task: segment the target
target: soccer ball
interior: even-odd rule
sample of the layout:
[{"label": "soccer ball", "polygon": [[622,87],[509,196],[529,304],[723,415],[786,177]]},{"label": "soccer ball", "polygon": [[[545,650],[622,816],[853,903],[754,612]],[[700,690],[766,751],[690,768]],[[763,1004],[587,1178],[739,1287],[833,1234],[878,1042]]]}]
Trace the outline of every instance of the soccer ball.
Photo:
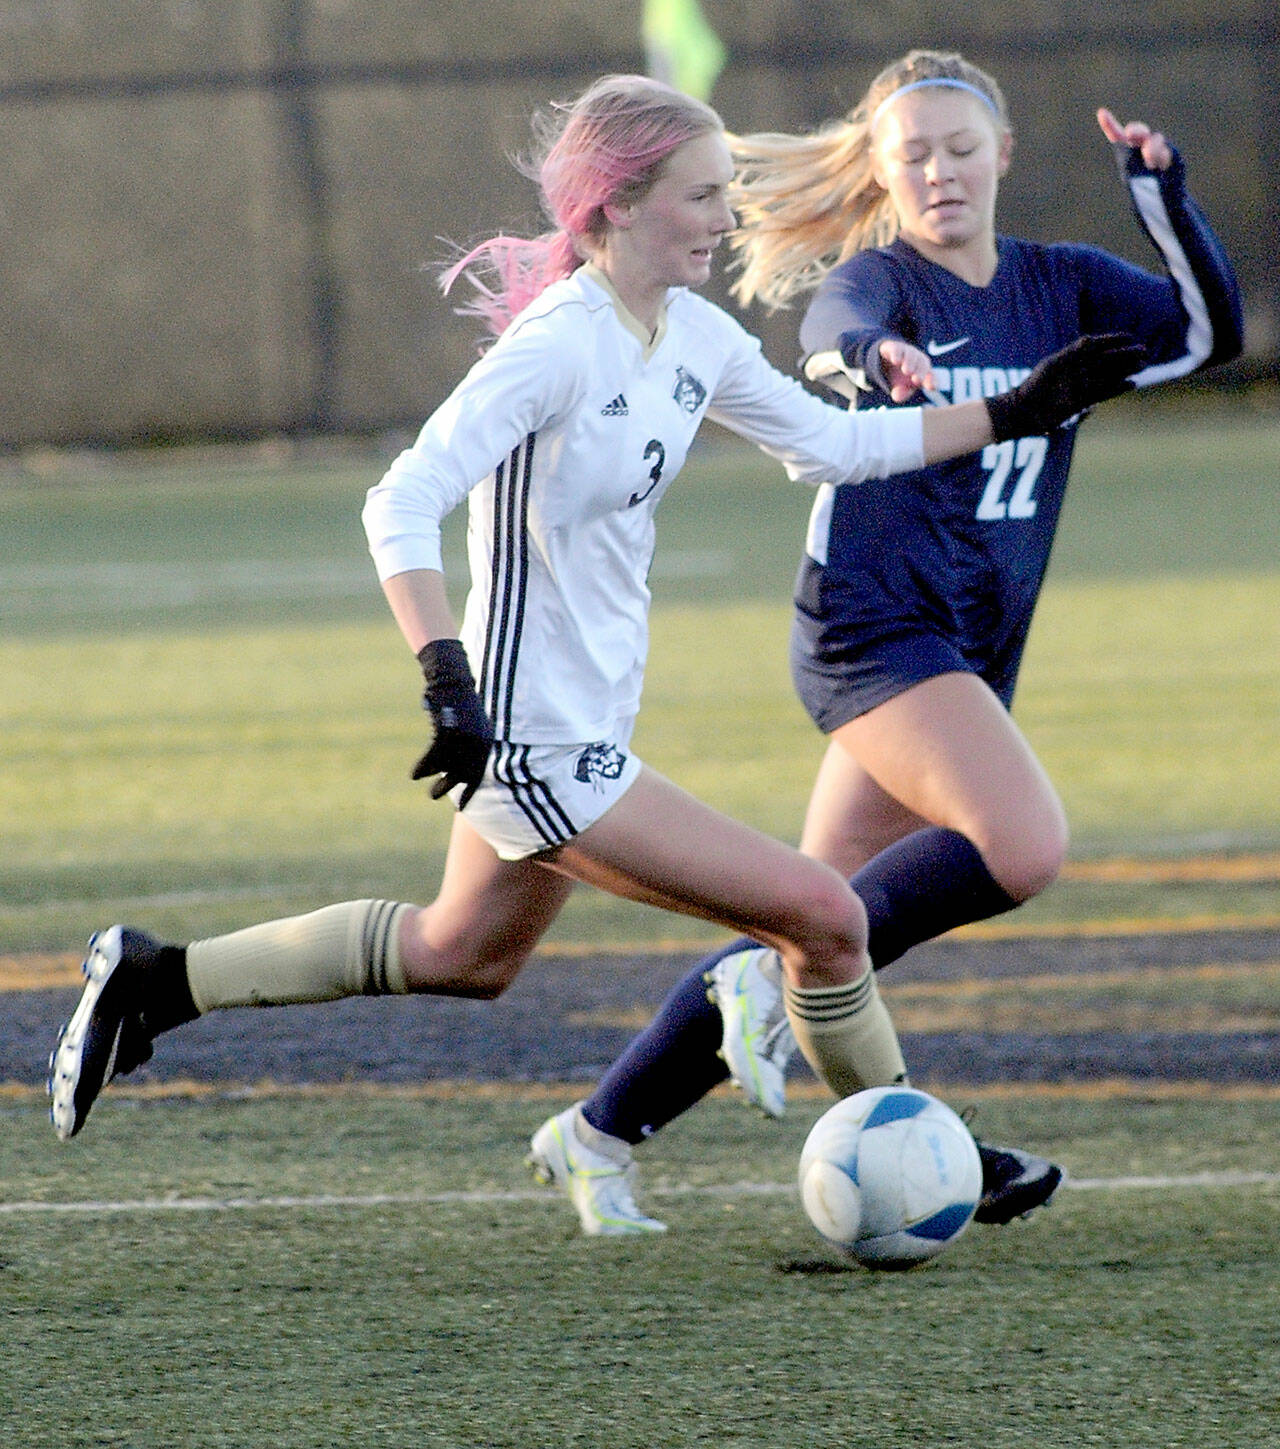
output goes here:
[{"label": "soccer ball", "polygon": [[982,1191],[982,1168],[977,1146],[961,1118],[940,1100],[914,1088],[891,1086],[863,1090],[835,1104],[812,1126],[798,1164],[802,1205],[820,1235],[868,1269],[905,1270],[933,1258],[963,1233],[973,1215]]}]

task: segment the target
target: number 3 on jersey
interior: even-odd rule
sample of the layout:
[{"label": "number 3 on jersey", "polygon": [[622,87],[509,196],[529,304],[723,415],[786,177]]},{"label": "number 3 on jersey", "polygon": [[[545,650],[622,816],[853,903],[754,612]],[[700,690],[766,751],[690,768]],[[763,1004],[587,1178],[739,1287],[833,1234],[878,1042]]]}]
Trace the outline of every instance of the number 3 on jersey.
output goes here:
[{"label": "number 3 on jersey", "polygon": [[628,502],[628,507],[633,507],[644,501],[653,491],[660,481],[665,460],[665,448],[659,440],[653,438],[646,446],[643,456],[646,462],[652,458],[655,460],[649,474],[650,484],[646,490],[632,494]]},{"label": "number 3 on jersey", "polygon": [[[975,515],[981,521],[998,521],[1006,519],[1027,519],[1034,516],[1036,509],[1035,488],[1046,456],[1047,441],[1044,437],[1029,436],[986,446],[981,455],[981,465],[990,475]],[[1016,469],[1016,474],[1011,491],[1006,499],[1006,489]]]}]

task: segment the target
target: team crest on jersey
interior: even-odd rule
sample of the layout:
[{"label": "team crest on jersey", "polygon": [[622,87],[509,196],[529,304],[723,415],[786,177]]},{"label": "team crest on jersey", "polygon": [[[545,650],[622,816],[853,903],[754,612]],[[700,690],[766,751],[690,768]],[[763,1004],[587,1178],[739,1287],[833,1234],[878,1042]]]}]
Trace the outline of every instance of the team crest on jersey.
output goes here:
[{"label": "team crest on jersey", "polygon": [[577,760],[574,771],[575,779],[583,783],[593,783],[604,780],[614,780],[619,777],[626,762],[626,756],[612,744],[605,742],[598,742],[587,746]]},{"label": "team crest on jersey", "polygon": [[674,400],[686,411],[692,414],[700,408],[706,397],[706,387],[687,369],[682,364],[676,368],[676,381],[673,393]]}]

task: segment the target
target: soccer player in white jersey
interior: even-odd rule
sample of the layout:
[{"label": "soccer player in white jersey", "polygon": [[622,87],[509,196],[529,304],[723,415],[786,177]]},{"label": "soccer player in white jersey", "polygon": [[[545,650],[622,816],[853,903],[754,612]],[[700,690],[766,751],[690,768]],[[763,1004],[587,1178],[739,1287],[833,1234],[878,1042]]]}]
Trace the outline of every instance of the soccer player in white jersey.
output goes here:
[{"label": "soccer player in white jersey", "polygon": [[[800,847],[847,875],[868,913],[869,954],[877,970],[944,930],[1012,909],[1052,882],[1066,853],[1066,818],[1054,788],[1009,711],[1025,642],[1054,539],[1079,418],[879,483],[819,488],[797,583],[791,662],[799,696],[830,741],[811,794]],[[925,395],[931,405],[1005,390],[1077,331],[1126,331],[1144,344],[1147,364],[1134,380],[1141,389],[1234,357],[1242,344],[1240,295],[1229,259],[1187,189],[1181,159],[1161,133],[1097,112],[1137,221],[1155,248],[1162,271],[1149,272],[1088,244],[1030,242],[995,231],[996,192],[1013,154],[1006,103],[994,78],[954,53],[914,51],[882,70],[848,115],[806,136],[769,134],[737,138],[741,297],[780,305],[815,290],[800,330],[807,373],[829,378],[860,407],[892,406],[911,397],[877,363],[888,340],[926,349],[936,374]],[[775,953],[741,939],[693,966],[579,1109],[593,1128],[630,1145],[642,1142],[730,1075],[768,1115],[782,1115],[789,1040]],[[1048,1200],[1062,1173],[1045,1159],[981,1143],[985,1179],[978,1220],[1001,1223]]]},{"label": "soccer player in white jersey", "polygon": [[[422,669],[435,738],[413,771],[457,807],[442,883],[431,905],[356,900],[179,947],[117,925],[91,940],[84,993],[51,1058],[52,1120],[61,1138],[77,1134],[104,1082],[149,1060],[155,1035],[214,1008],[327,1000],[350,994],[420,992],[494,998],[510,984],[578,881],[765,939],[783,960],[795,1036],[818,1074],[839,1094],[904,1077],[902,1054],[867,960],[864,910],[839,871],[712,811],[640,762],[629,747],[645,663],[654,509],[678,472],[703,416],[712,416],[776,456],[791,476],[816,484],[886,476],[1051,424],[1125,387],[1141,356],[1123,337],[1086,338],[1059,354],[1007,399],[853,415],[819,400],[765,362],[756,341],[723,311],[694,294],[735,220],[726,197],[734,169],[720,118],[705,105],[644,77],[607,77],[543,122],[536,175],[554,231],[527,242],[501,236],[469,253],[449,276],[469,275],[497,339],[368,496],[363,516],[378,575],[394,616]],[[538,1162],[564,1183],[597,1161],[617,1167],[617,1146],[569,1117],[551,1125]],[[447,603],[439,543],[441,518],[468,499],[471,587],[460,631]],[[927,356],[891,340],[877,353],[883,368],[908,390],[933,381]],[[609,1204],[595,1195],[602,1229],[609,1231]],[[659,1227],[633,1213],[627,1228]]]}]

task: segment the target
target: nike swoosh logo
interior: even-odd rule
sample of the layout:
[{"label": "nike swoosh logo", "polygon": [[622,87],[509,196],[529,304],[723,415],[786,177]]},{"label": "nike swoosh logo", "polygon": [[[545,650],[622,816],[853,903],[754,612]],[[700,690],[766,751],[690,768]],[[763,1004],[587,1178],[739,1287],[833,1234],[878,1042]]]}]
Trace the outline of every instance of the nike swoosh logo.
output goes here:
[{"label": "nike swoosh logo", "polygon": [[926,350],[930,356],[937,357],[947,354],[965,345],[972,339],[968,335],[955,341],[945,344],[940,344],[930,339],[927,344]]}]

